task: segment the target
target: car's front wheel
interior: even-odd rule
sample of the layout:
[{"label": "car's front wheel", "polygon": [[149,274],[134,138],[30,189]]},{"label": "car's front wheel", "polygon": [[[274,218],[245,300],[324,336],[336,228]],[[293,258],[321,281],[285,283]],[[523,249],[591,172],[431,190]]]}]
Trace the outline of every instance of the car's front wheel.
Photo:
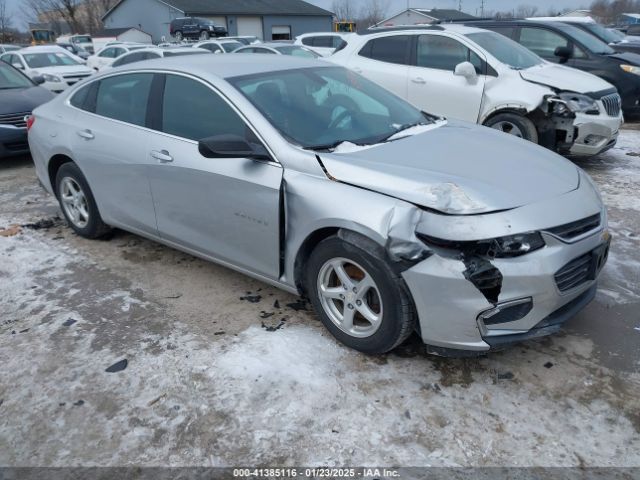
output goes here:
[{"label": "car's front wheel", "polygon": [[201,40],[206,40],[210,39],[210,34],[207,30],[201,32],[200,37]]},{"label": "car's front wheel", "polygon": [[62,165],[56,174],[56,194],[65,217],[72,229],[80,236],[93,239],[101,237],[110,231],[110,227],[103,222],[98,210],[94,197],[84,176],[76,164],[70,162]]},{"label": "car's front wheel", "polygon": [[183,34],[181,31],[177,31],[174,33],[174,37],[177,42],[181,42],[182,41],[184,37],[183,38]]},{"label": "car's front wheel", "polygon": [[404,341],[413,330],[415,323],[415,315],[413,305],[403,280],[395,274],[385,260],[377,257],[360,247],[334,236],[320,242],[311,255],[307,264],[306,290],[316,311],[326,327],[339,341],[352,348],[367,353],[376,354],[388,352]]},{"label": "car's front wheel", "polygon": [[501,113],[492,117],[485,122],[485,126],[499,130],[505,133],[513,135],[530,141],[534,143],[538,143],[538,134],[534,123],[529,119],[516,113]]}]

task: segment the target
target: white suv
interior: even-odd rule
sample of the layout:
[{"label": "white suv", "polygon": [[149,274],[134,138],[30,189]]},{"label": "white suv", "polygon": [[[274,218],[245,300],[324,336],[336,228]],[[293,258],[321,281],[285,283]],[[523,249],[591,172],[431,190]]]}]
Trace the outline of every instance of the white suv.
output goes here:
[{"label": "white suv", "polygon": [[363,35],[352,35],[346,47],[332,55],[329,60],[360,73],[428,112],[481,124],[524,138],[566,155],[579,156],[595,155],[614,146],[622,120],[620,97],[611,84],[589,73],[547,62],[515,42],[497,33],[475,28],[452,24],[426,27],[400,27],[389,29],[374,29]]}]

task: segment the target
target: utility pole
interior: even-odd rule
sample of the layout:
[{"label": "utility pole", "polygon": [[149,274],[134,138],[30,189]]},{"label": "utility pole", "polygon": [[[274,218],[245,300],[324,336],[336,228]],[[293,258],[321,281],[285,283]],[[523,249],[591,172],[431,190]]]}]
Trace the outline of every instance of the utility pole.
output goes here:
[{"label": "utility pole", "polygon": [[462,0],[459,0],[459,11],[462,11]]},{"label": "utility pole", "polygon": [[484,18],[484,12],[485,0],[481,0],[480,13],[480,17],[483,18]]}]

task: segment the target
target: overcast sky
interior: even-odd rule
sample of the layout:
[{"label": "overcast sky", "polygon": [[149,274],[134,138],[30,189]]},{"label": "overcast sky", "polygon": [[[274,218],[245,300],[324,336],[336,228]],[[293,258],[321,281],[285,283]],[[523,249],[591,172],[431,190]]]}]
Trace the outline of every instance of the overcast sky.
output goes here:
[{"label": "overcast sky", "polygon": [[[571,8],[579,8],[590,4],[592,0],[485,0],[485,10],[504,10],[516,8],[520,5],[535,5],[544,13],[550,7],[562,9],[566,7]],[[434,8],[458,8],[458,4],[459,0],[407,0],[387,0],[389,7],[389,13],[393,14],[406,8],[408,4],[412,7]],[[23,25],[24,19],[20,11],[25,0],[7,0],[9,8],[15,18],[15,24]],[[481,3],[481,0],[462,0],[462,10],[475,15]],[[334,0],[308,0],[309,2],[330,10]],[[354,2],[360,4],[364,3],[368,0],[351,0]]]}]

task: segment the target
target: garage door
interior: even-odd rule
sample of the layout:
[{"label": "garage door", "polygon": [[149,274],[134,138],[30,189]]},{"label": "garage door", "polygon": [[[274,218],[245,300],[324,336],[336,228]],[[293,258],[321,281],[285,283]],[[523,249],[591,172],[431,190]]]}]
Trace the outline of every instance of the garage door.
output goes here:
[{"label": "garage door", "polygon": [[238,17],[237,23],[238,33],[239,36],[253,36],[257,37],[262,40],[264,38],[263,31],[262,17]]},{"label": "garage door", "polygon": [[272,26],[272,40],[291,40],[291,26]]},{"label": "garage door", "polygon": [[210,17],[205,17],[212,20],[217,26],[222,26],[226,28],[227,28],[227,21],[225,16],[208,16]]}]

